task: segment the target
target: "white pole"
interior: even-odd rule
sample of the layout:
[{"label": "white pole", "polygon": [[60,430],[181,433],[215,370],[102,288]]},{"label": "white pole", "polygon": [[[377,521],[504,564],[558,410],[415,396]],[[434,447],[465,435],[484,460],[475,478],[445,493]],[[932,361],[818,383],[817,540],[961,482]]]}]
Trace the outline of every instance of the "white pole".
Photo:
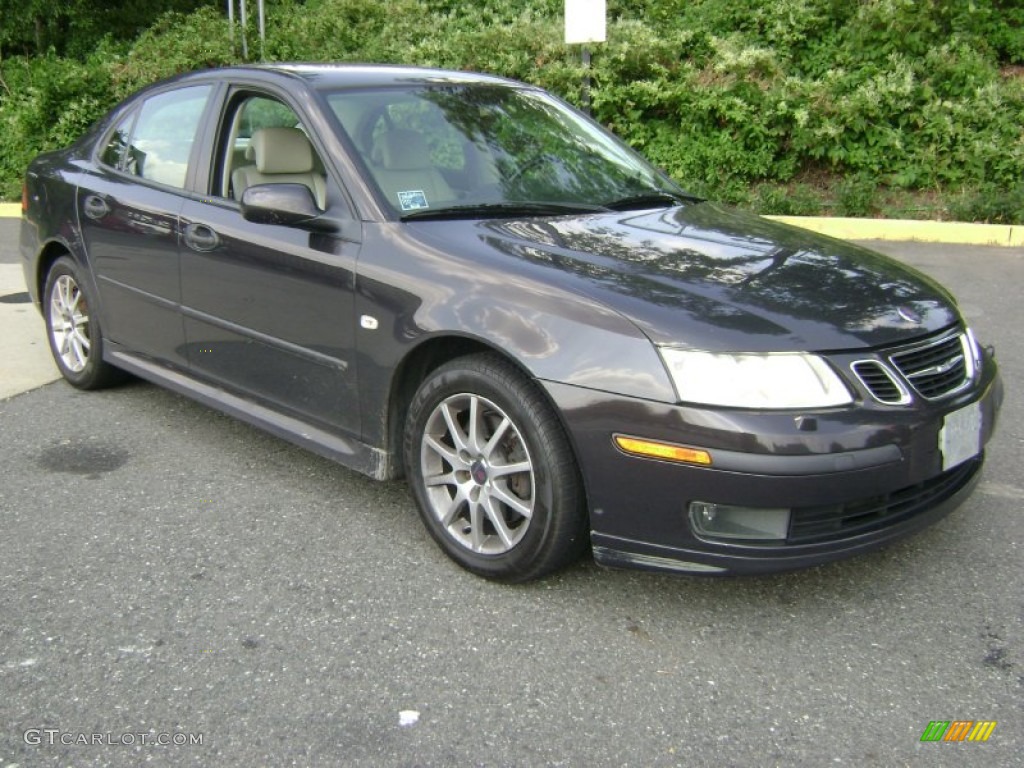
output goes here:
[{"label": "white pole", "polygon": [[235,0],[227,0],[227,5],[229,25],[230,35],[230,41],[232,49],[232,55],[234,55],[235,20],[234,15],[234,10]]},{"label": "white pole", "polygon": [[243,59],[248,61],[248,50],[246,34],[247,16],[247,4],[246,0],[240,0],[240,13],[241,31],[242,51]]},{"label": "white pole", "polygon": [[265,58],[264,54],[265,40],[265,4],[264,0],[258,0],[259,33],[260,37],[260,58],[262,62]]}]

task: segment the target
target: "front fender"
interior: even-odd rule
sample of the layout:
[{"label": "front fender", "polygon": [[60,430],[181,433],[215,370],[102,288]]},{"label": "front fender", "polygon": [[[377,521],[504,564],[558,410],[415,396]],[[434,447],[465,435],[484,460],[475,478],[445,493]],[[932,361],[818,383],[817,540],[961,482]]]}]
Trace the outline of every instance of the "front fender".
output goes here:
[{"label": "front fender", "polygon": [[675,397],[672,385],[652,343],[629,321],[599,304],[583,297],[523,289],[518,286],[505,286],[454,297],[450,303],[428,308],[416,315],[426,337],[454,333],[477,340],[512,358],[535,378],[643,399],[670,402]]},{"label": "front fender", "polygon": [[472,256],[453,254],[404,235],[398,224],[367,225],[358,264],[356,315],[360,395],[367,442],[382,444],[385,436],[375,426],[385,424],[389,394],[393,389],[395,371],[422,345],[446,339],[454,346],[467,340],[496,350],[510,358],[536,379],[588,388],[645,400],[673,402],[676,394],[652,342],[628,319],[593,299],[544,279],[528,263],[503,261],[490,252]]}]

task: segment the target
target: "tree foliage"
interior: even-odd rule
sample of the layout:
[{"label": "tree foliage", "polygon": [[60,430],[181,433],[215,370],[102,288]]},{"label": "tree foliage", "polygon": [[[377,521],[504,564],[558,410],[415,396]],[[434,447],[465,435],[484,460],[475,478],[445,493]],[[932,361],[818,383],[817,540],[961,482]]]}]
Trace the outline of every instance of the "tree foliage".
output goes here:
[{"label": "tree foliage", "polygon": [[127,0],[115,3],[99,0],[0,0],[0,59],[16,54],[29,55],[45,55],[51,51],[62,56],[81,57],[87,54],[104,40],[129,41],[143,32],[164,13],[171,11],[186,13],[194,11],[203,6],[218,7],[225,5],[217,0]]},{"label": "tree foliage", "polygon": [[[579,105],[585,76],[590,76],[593,114],[693,190],[779,212],[814,212],[822,208],[822,193],[835,212],[870,214],[882,190],[920,190],[949,200],[948,209],[993,220],[1024,220],[1021,187],[1024,169],[1024,6],[1017,0],[774,0],[609,0],[608,42],[593,46],[592,68],[585,73],[577,49],[563,44],[562,0],[393,0],[387,4],[352,0],[268,0],[267,59],[397,62],[486,71],[537,83]],[[67,33],[59,46],[48,36],[44,55],[11,57],[12,51],[39,52],[33,19],[53,2],[0,0],[4,20],[0,32],[0,91],[0,195],[16,195],[24,165],[33,152],[65,143],[113,102],[142,84],[176,72],[239,61],[239,46],[229,36],[222,3],[168,2],[173,13],[146,19],[142,0],[128,3],[143,21],[114,22],[95,0],[76,0],[51,22]],[[252,18],[250,53],[258,52]]]}]

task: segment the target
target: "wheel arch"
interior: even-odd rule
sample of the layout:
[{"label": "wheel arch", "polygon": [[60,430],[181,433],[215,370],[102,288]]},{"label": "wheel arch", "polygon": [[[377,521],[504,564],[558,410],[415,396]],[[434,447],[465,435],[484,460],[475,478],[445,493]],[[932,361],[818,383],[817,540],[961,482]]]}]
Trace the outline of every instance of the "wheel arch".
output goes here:
[{"label": "wheel arch", "polygon": [[64,256],[74,258],[71,248],[61,240],[51,240],[45,244],[40,251],[37,259],[34,282],[35,295],[38,299],[39,305],[43,305],[45,287],[48,275],[54,264],[58,259]]},{"label": "wheel arch", "polygon": [[[427,357],[421,358],[423,383],[413,391],[414,376],[403,377],[412,398],[402,425],[407,427],[402,446],[410,489],[424,524],[441,549],[459,565],[486,578],[507,583],[518,583],[540,577],[577,559],[588,548],[591,528],[586,489],[578,458],[579,451],[546,389],[515,360],[483,343],[479,354]],[[501,465],[517,476],[528,472],[528,484],[515,487],[488,478]],[[514,496],[519,496],[527,506],[514,504]],[[429,444],[432,458],[425,458]],[[441,437],[438,428],[451,437]]]},{"label": "wheel arch", "polygon": [[[476,354],[493,354],[511,364],[532,382],[554,412],[568,440],[574,456],[579,456],[571,434],[561,414],[543,386],[537,385],[535,376],[519,361],[505,351],[478,338],[468,336],[448,334],[429,338],[410,350],[396,368],[391,384],[387,405],[386,418],[387,451],[389,455],[394,478],[405,477],[404,459],[402,455],[403,433],[410,404],[419,386],[433,371],[452,360]],[[581,474],[581,487],[585,496],[587,490],[583,487]]]}]

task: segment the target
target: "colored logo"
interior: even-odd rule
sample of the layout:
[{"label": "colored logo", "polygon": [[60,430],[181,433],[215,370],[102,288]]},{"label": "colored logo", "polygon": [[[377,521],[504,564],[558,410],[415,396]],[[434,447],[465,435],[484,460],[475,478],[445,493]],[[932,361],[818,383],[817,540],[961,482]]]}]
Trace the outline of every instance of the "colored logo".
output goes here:
[{"label": "colored logo", "polygon": [[920,738],[921,742],[936,742],[940,741],[953,742],[969,741],[974,742],[984,742],[988,740],[997,724],[997,721],[930,721]]}]

